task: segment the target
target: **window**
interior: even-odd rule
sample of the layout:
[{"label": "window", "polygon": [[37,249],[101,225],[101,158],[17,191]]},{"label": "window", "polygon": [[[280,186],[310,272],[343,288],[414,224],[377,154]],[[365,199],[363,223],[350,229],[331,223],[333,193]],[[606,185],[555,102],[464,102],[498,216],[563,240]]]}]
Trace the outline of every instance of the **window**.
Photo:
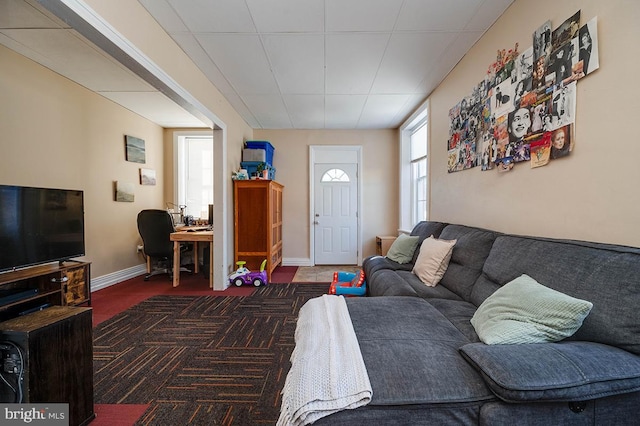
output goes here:
[{"label": "window", "polygon": [[410,198],[412,203],[411,216],[413,225],[427,218],[427,125],[426,122],[412,132],[410,137],[411,143],[410,161],[411,167],[411,194]]},{"label": "window", "polygon": [[321,182],[350,182],[349,176],[347,174],[344,170],[339,169],[331,169],[324,173],[321,179]]},{"label": "window", "polygon": [[428,136],[427,103],[426,101],[412,116],[406,123],[401,126],[400,139],[400,230],[409,232],[419,221],[427,220],[429,207],[428,198]]},{"label": "window", "polygon": [[177,204],[186,206],[184,215],[189,215],[195,218],[208,218],[208,205],[213,203],[213,139],[211,135],[195,135],[191,136],[178,136],[177,172]]}]

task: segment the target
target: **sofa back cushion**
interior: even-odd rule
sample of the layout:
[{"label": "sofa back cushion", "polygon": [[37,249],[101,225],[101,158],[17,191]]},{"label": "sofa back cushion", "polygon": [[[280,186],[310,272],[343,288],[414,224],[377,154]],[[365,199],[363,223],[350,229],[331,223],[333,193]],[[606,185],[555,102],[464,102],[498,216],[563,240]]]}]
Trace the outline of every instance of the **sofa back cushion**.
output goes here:
[{"label": "sofa back cushion", "polygon": [[434,287],[439,283],[447,268],[450,260],[453,248],[457,240],[444,240],[431,237],[427,237],[420,246],[420,251],[412,272],[427,286]]},{"label": "sofa back cushion", "polygon": [[424,240],[430,236],[432,236],[435,238],[439,238],[441,231],[448,225],[445,223],[429,221],[422,221],[415,225],[410,234],[412,236],[418,236],[419,238],[417,243],[417,247],[413,255],[411,263],[415,265],[419,252],[419,248]]},{"label": "sofa back cushion", "polygon": [[394,241],[388,251],[386,257],[400,264],[410,263],[416,250],[420,236],[412,236],[405,234],[400,234]]},{"label": "sofa back cushion", "polygon": [[446,240],[457,240],[452,253],[447,270],[441,280],[439,285],[443,285],[466,301],[470,301],[471,294],[474,283],[481,274],[483,265],[490,251],[494,241],[499,234],[496,232],[473,227],[469,227],[461,225],[447,225],[440,234],[440,238]]},{"label": "sofa back cushion", "polygon": [[638,314],[640,303],[640,249],[621,246],[576,241],[502,235],[497,237],[471,294],[471,302],[478,306],[497,289],[523,274],[529,275],[541,284],[571,296],[592,302],[593,308],[578,331],[568,339],[590,341],[616,346],[640,355],[640,320]]}]

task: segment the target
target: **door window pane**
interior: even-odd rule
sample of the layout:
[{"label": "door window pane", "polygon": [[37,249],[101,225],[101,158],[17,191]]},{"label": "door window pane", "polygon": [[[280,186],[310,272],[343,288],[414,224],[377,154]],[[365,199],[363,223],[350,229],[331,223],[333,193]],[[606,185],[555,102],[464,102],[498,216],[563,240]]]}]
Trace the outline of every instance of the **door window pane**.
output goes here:
[{"label": "door window pane", "polygon": [[345,171],[340,169],[334,168],[336,169],[331,169],[324,173],[321,179],[321,182],[348,182],[350,181],[349,177]]}]

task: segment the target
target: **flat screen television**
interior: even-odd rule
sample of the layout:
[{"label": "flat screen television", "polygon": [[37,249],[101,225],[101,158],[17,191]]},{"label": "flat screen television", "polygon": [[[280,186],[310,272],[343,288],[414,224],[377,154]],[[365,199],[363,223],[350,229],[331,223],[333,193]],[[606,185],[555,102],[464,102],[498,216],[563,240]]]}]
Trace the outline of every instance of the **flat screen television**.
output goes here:
[{"label": "flat screen television", "polygon": [[57,261],[62,261],[85,255],[84,210],[83,191],[0,185],[0,272]]}]

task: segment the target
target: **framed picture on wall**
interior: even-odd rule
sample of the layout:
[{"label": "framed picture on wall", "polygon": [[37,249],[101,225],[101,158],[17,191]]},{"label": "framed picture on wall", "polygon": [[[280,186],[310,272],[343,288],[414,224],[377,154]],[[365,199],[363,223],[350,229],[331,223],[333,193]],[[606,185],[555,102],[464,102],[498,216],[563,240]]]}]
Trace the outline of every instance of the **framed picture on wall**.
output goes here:
[{"label": "framed picture on wall", "polygon": [[125,147],[126,161],[139,163],[146,164],[145,144],[145,140],[129,135],[125,135]]},{"label": "framed picture on wall", "polygon": [[135,198],[134,189],[134,184],[130,182],[116,181],[114,183],[114,189],[115,191],[114,198],[116,202],[134,202]]},{"label": "framed picture on wall", "polygon": [[152,169],[140,168],[140,184],[143,185],[152,185],[150,186],[156,185],[156,171]]}]

